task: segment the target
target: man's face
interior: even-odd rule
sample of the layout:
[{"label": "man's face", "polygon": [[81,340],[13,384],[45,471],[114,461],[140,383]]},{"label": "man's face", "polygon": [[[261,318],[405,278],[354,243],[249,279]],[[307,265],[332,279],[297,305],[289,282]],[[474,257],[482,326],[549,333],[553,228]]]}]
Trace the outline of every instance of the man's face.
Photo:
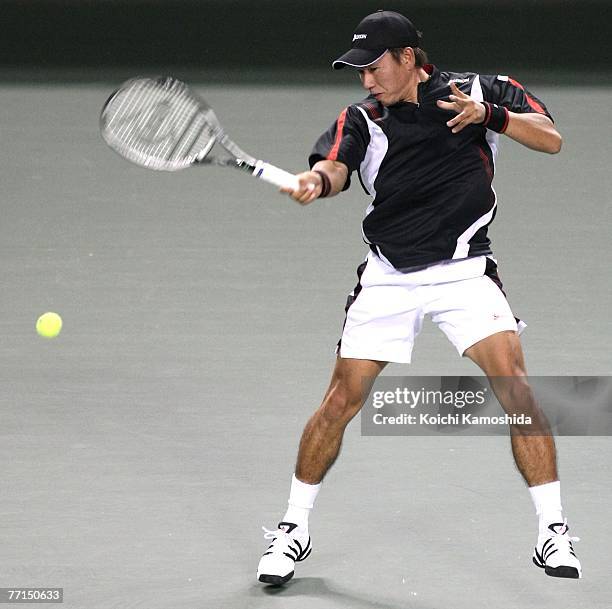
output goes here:
[{"label": "man's face", "polygon": [[397,61],[388,51],[380,60],[368,67],[358,70],[362,86],[379,101],[386,106],[392,105],[400,101],[410,99],[411,85],[414,79],[413,70],[408,69],[410,57],[403,57],[401,61]]}]

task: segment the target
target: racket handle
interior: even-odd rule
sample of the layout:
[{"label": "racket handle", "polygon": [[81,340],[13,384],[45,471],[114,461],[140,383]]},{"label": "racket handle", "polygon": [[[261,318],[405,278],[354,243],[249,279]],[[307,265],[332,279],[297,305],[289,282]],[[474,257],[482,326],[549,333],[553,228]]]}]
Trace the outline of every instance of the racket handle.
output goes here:
[{"label": "racket handle", "polygon": [[268,163],[261,161],[257,161],[253,174],[256,177],[281,188],[288,188],[296,191],[299,187],[297,176]]}]

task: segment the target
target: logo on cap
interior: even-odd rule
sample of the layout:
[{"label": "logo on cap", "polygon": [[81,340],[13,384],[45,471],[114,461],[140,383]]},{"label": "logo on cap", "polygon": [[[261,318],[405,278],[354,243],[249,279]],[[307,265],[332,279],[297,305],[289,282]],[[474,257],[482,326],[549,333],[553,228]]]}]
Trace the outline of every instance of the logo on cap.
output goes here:
[{"label": "logo on cap", "polygon": [[352,41],[355,42],[353,41],[361,39],[365,39],[367,38],[367,34],[354,34]]}]

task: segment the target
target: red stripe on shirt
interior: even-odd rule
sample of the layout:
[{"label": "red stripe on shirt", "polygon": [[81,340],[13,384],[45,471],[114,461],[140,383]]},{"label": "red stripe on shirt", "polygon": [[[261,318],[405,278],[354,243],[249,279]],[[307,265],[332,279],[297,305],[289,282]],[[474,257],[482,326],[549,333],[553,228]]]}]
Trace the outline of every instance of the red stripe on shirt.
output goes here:
[{"label": "red stripe on shirt", "polygon": [[337,122],[336,131],[336,135],[334,143],[326,159],[334,161],[337,160],[337,156],[339,151],[340,144],[342,139],[343,129],[345,122],[347,109],[344,109],[339,116]]},{"label": "red stripe on shirt", "polygon": [[374,104],[370,103],[363,103],[366,108],[370,117],[376,120],[380,118],[380,113],[379,113],[377,108]]},{"label": "red stripe on shirt", "polygon": [[509,81],[514,85],[520,89],[524,91],[528,104],[532,108],[537,112],[542,114],[546,114],[546,112],[542,106],[527,93],[522,85],[517,81],[509,77]]},{"label": "red stripe on shirt", "polygon": [[493,177],[493,172],[490,165],[488,156],[486,154],[483,149],[479,146],[478,149],[479,150],[479,154],[483,162],[486,171],[490,179],[494,178]]}]

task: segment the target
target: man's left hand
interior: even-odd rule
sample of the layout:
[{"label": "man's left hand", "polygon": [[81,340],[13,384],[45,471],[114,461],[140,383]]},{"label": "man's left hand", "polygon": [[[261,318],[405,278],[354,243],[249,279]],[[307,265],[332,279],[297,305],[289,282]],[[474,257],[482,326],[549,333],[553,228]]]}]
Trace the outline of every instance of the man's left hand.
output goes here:
[{"label": "man's left hand", "polygon": [[447,126],[451,128],[452,133],[458,133],[467,126],[471,124],[479,124],[483,122],[486,114],[484,105],[476,101],[468,95],[464,93],[457,87],[455,83],[450,83],[450,87],[452,93],[449,97],[450,102],[439,100],[437,102],[438,107],[447,110],[457,112],[457,116],[447,122]]}]

